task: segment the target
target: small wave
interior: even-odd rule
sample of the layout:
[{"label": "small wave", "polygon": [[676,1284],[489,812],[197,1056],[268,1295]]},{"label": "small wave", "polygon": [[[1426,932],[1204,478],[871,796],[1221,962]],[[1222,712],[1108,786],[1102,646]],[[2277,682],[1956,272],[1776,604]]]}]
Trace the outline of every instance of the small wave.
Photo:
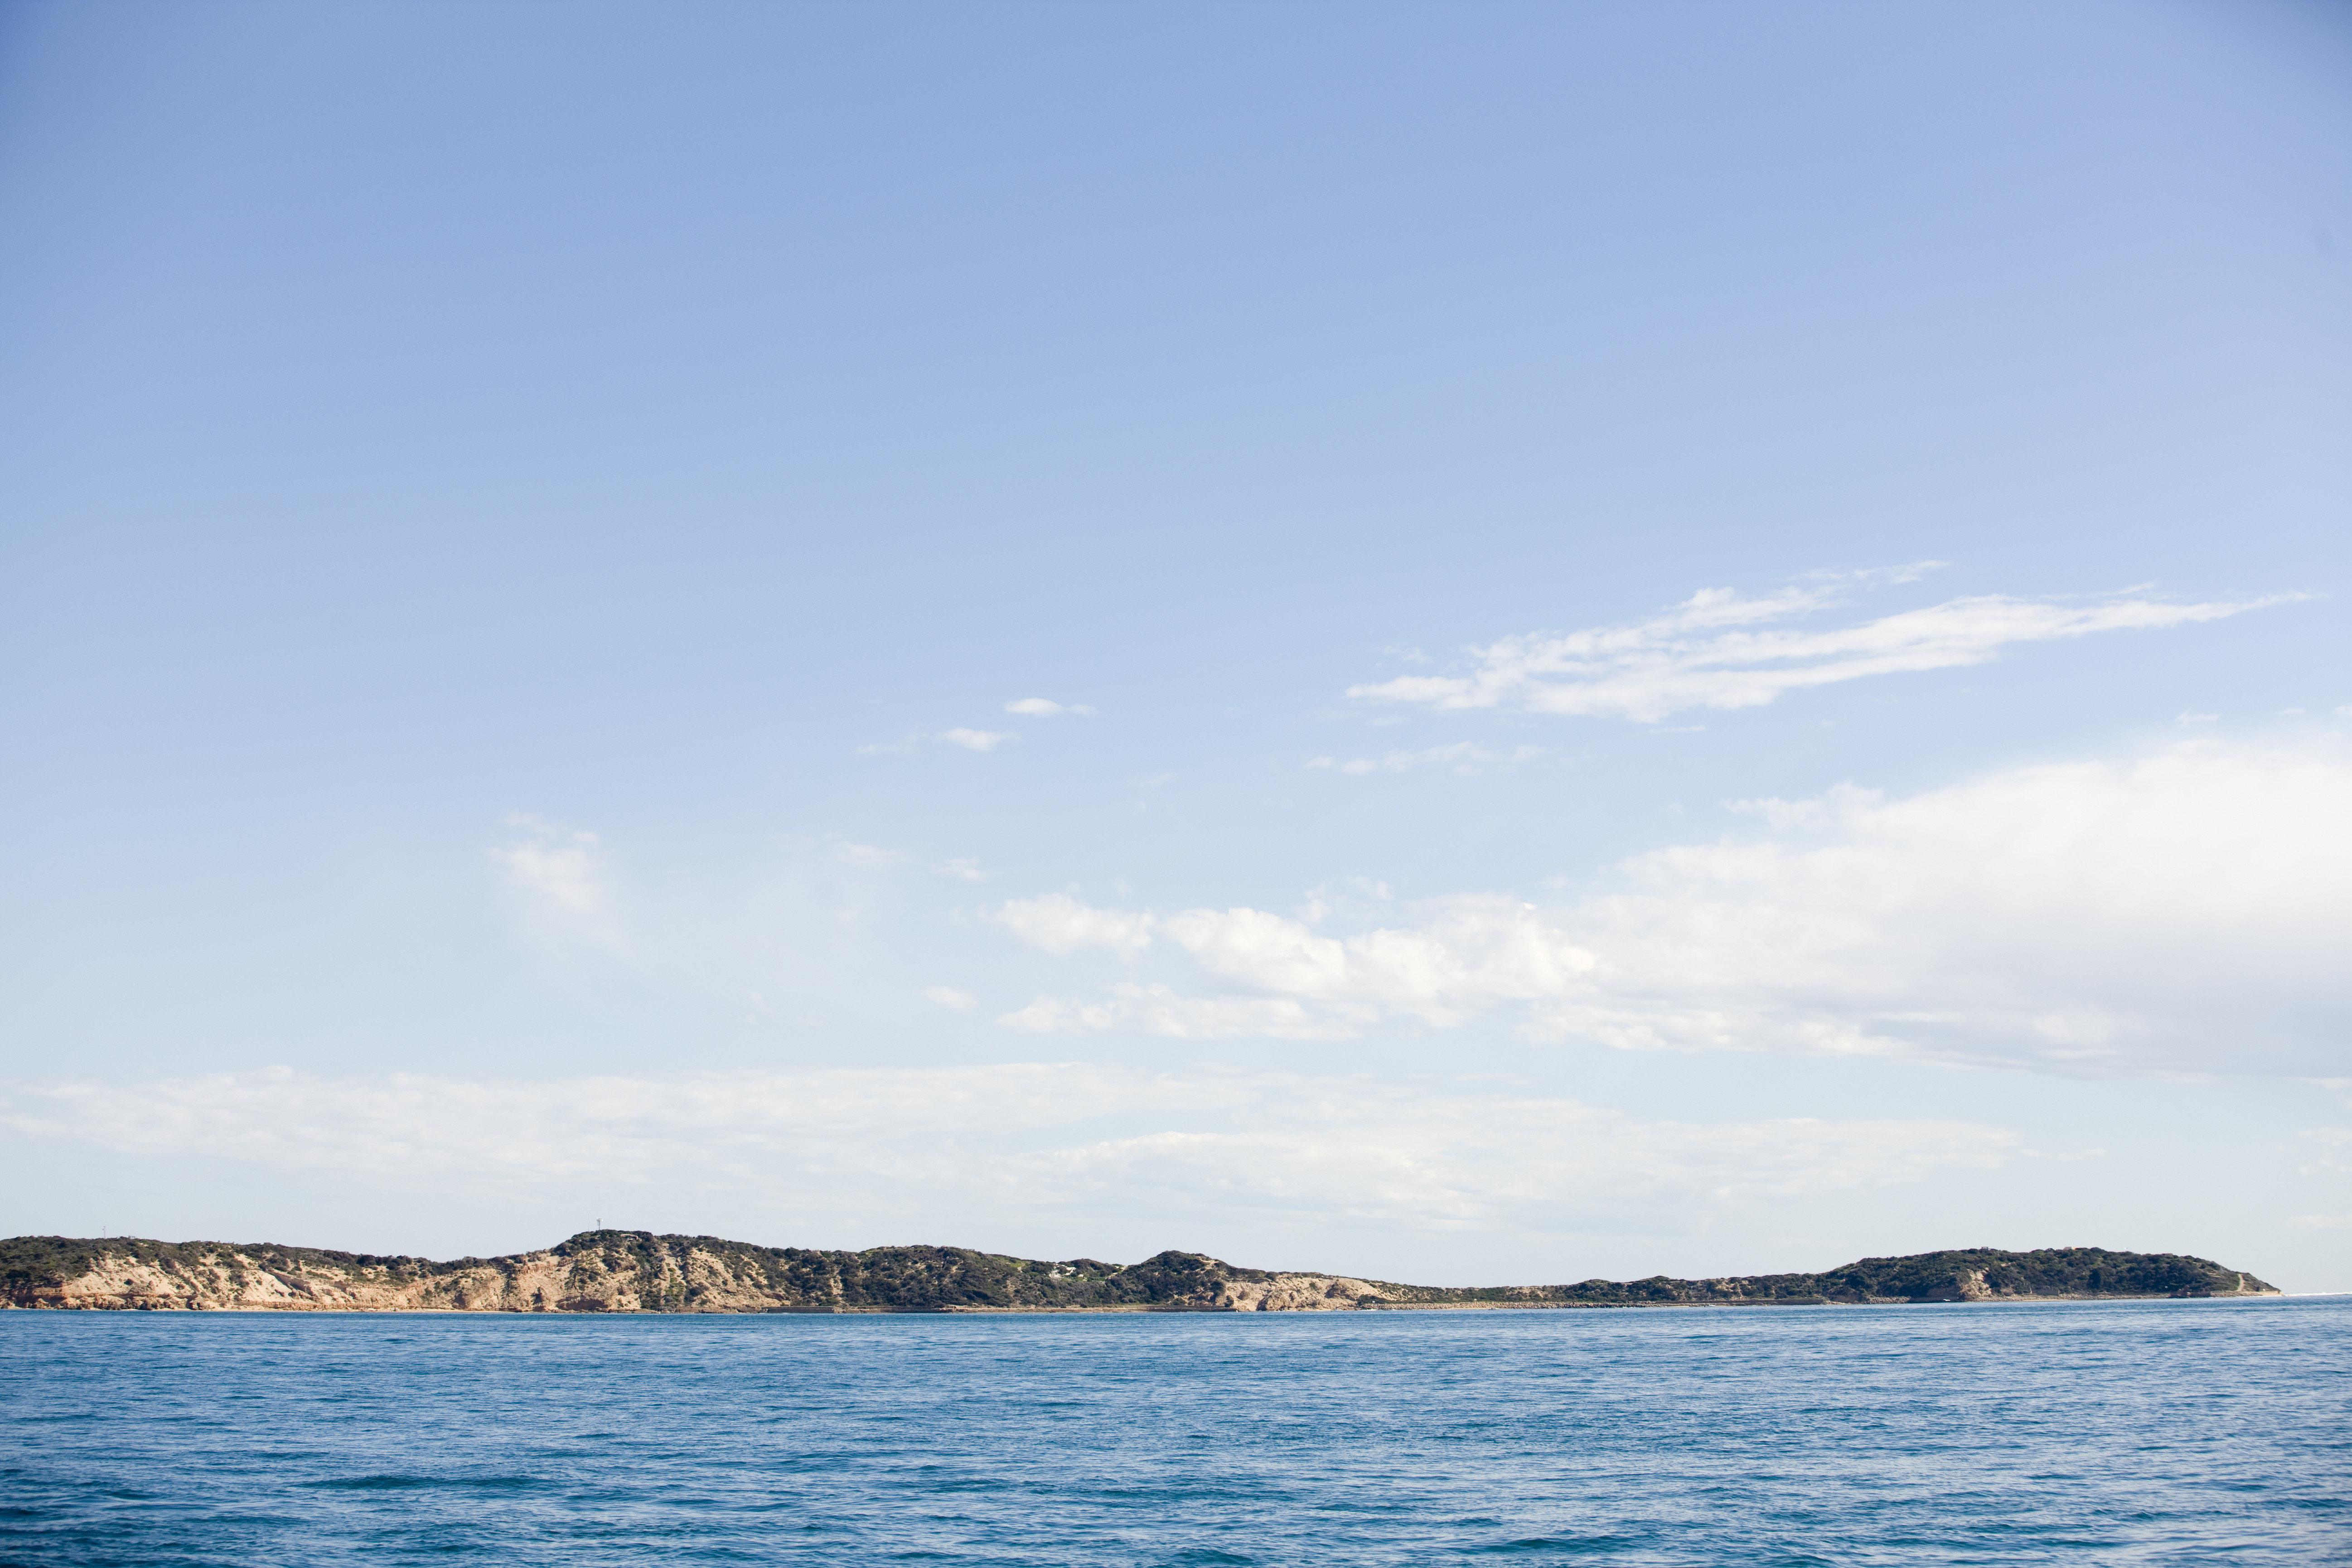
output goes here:
[{"label": "small wave", "polygon": [[1566,1556],[1599,1555],[1637,1549],[1643,1543],[1634,1538],[1616,1535],[1597,1535],[1576,1537],[1531,1537],[1471,1549],[1471,1555],[1545,1555]]},{"label": "small wave", "polygon": [[520,1491],[551,1488],[558,1484],[541,1478],[509,1476],[446,1476],[380,1474],[364,1476],[324,1479],[300,1483],[307,1489],[352,1491],[386,1491],[410,1489],[449,1489],[478,1492]]}]

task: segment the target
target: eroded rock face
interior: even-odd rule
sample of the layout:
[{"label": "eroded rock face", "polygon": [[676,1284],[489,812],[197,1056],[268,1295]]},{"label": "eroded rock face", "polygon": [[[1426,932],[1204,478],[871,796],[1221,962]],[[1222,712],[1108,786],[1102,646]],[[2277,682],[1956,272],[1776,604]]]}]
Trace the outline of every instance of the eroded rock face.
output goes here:
[{"label": "eroded rock face", "polygon": [[1349,1309],[1385,1300],[1377,1286],[1357,1279],[1299,1274],[1279,1274],[1263,1281],[1230,1279],[1223,1282],[1213,1304],[1223,1310],[1262,1311]]},{"label": "eroded rock face", "polygon": [[1934,1301],[1971,1301],[1993,1300],[1997,1293],[1987,1285],[1985,1270],[1981,1269],[1963,1269],[1957,1272],[1948,1282],[1929,1287],[1919,1299]]},{"label": "eroded rock face", "polygon": [[952,1247],[910,1247],[838,1252],[766,1247],[713,1238],[605,1231],[584,1233],[546,1251],[444,1262],[260,1245],[21,1237],[0,1243],[0,1304],[18,1308],[86,1310],[469,1310],[500,1312],[1105,1310],[1299,1311],[1398,1306],[1594,1307],[1928,1302],[2273,1294],[2270,1285],[2201,1258],[2072,1247],[2016,1254],[1989,1248],[1862,1260],[1825,1273],[1495,1288],[1431,1288],[1308,1273],[1245,1269],[1203,1255],[1170,1250],[1129,1267],[1084,1258],[1045,1263]]}]

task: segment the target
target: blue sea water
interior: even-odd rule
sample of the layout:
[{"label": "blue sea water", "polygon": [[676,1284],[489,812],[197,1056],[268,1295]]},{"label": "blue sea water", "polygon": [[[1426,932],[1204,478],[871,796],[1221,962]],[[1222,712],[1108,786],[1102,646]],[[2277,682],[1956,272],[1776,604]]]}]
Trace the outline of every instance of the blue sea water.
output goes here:
[{"label": "blue sea water", "polygon": [[1119,1316],[546,1317],[0,1313],[0,1562],[11,1564],[814,1563],[1102,1564],[1413,1563],[1494,1560],[1658,1564],[2287,1563],[2352,1561],[2352,1300],[1809,1309]]}]

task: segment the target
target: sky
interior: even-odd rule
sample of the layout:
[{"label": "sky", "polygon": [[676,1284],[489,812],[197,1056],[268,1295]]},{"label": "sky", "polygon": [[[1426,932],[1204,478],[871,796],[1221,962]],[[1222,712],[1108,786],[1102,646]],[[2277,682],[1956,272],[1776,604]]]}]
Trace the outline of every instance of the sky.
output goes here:
[{"label": "sky", "polygon": [[2352,22],[2325,5],[224,5],[14,4],[0,12],[0,1231],[258,1240],[442,1257],[530,1249],[599,1224],[822,1247],[919,1242],[1128,1261],[1172,1246],[1252,1264],[1444,1284],[1780,1271],[1947,1247],[2090,1245],[2206,1255],[2297,1290],[2352,1289]]}]

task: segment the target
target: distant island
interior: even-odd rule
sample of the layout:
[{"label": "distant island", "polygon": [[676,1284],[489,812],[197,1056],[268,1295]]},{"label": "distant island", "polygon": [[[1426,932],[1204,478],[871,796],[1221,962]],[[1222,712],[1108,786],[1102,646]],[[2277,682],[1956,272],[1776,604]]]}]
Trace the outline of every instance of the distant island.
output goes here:
[{"label": "distant island", "polygon": [[912,1246],[840,1251],[765,1247],[710,1237],[596,1229],[542,1251],[447,1262],[273,1245],[20,1236],[0,1242],[0,1305],[13,1309],[541,1312],[656,1312],[1250,1311],[1454,1308],[1599,1308],[1873,1304],[2276,1295],[2270,1284],[2200,1258],[2071,1247],[2019,1252],[1984,1247],[1864,1259],[1824,1272],[1694,1279],[1664,1278],[1545,1286],[1424,1287],[1317,1273],[1248,1269],[1198,1254],[1170,1250],[1127,1267],[1087,1258],[1043,1262],[950,1247]]}]

